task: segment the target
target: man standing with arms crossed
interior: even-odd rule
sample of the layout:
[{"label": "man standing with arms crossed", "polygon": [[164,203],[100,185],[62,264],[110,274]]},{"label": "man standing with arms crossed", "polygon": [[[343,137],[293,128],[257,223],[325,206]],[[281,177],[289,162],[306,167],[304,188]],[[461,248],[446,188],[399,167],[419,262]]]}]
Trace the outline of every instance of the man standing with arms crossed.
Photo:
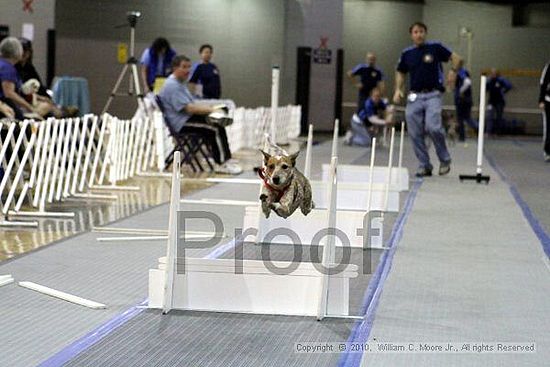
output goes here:
[{"label": "man standing with arms crossed", "polygon": [[458,69],[461,58],[439,42],[426,42],[427,26],[421,22],[415,22],[410,26],[409,31],[414,45],[404,49],[398,62],[395,80],[395,90],[392,102],[399,104],[404,97],[405,74],[410,73],[410,90],[407,97],[406,118],[408,129],[413,145],[415,154],[419,162],[419,169],[416,174],[417,177],[431,176],[433,167],[430,162],[429,154],[425,142],[425,134],[428,133],[434,144],[440,162],[439,175],[447,175],[450,171],[451,158],[445,142],[445,131],[443,127],[441,114],[442,106],[442,94],[445,89],[443,85],[444,81],[442,62],[452,61],[452,68],[455,73]]}]

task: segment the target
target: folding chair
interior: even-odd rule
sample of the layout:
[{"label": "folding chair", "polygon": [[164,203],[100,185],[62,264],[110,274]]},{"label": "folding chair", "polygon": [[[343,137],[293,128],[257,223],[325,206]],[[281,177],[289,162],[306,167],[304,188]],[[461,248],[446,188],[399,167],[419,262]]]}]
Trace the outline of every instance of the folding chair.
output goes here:
[{"label": "folding chair", "polygon": [[191,166],[193,172],[201,171],[201,172],[205,171],[199,160],[199,156],[205,160],[211,172],[215,170],[209,159],[212,155],[210,149],[201,135],[193,133],[186,132],[183,134],[176,132],[166,117],[164,105],[159,96],[155,96],[156,103],[163,114],[163,119],[174,141],[174,148],[165,160],[165,168],[168,168],[172,164],[174,154],[177,150],[183,153],[182,162]]}]

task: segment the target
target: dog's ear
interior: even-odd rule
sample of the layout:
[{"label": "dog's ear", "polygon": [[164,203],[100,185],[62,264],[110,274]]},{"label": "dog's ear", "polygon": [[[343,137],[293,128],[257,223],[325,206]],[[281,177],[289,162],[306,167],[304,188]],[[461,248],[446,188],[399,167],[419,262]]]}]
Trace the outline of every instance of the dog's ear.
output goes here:
[{"label": "dog's ear", "polygon": [[268,153],[260,149],[260,152],[263,154],[264,158],[264,165],[267,165],[268,162],[271,157],[272,156]]},{"label": "dog's ear", "polygon": [[293,154],[288,157],[290,160],[293,167],[295,167],[296,163],[296,160],[300,152],[301,151],[297,151],[297,152]]}]

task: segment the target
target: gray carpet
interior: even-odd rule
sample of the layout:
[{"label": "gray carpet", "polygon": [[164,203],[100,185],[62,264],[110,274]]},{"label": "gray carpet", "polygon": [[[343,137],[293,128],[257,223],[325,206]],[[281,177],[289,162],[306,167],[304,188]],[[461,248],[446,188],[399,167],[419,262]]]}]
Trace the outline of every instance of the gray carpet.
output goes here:
[{"label": "gray carpet", "polygon": [[475,162],[475,145],[468,148],[456,146],[453,153],[453,173],[450,177],[425,180],[405,229],[379,304],[370,338],[380,343],[437,342],[477,343],[502,342],[536,342],[536,354],[425,354],[393,353],[364,355],[362,366],[547,366],[550,359],[550,315],[550,272],[544,261],[545,257],[541,246],[506,186],[492,169],[486,166],[485,172],[491,175],[491,182],[488,186],[471,183],[458,183],[457,172],[472,173],[471,162]]},{"label": "gray carpet", "polygon": [[[98,243],[95,238],[111,234],[85,233],[0,265],[0,274],[12,274],[17,281],[31,281],[99,302],[107,304],[107,310],[92,310],[33,292],[12,284],[0,288],[0,330],[10,330],[0,334],[0,366],[33,366],[47,359],[53,354],[74,342],[110,319],[142,301],[147,295],[147,273],[149,268],[156,266],[157,259],[165,253],[165,241]],[[310,319],[224,315],[232,329],[215,328],[215,332],[229,337],[234,330],[231,320],[241,320],[239,325],[271,324],[270,329],[274,334],[287,335],[288,324],[294,328],[292,332],[309,340],[321,340],[314,337],[317,333],[340,341],[348,336],[351,323],[338,321],[318,323]],[[175,313],[167,318],[160,317],[155,311],[146,311],[127,325],[136,325],[145,332],[146,324],[156,342],[161,343],[163,339],[156,332],[159,323],[168,327],[167,332],[181,329],[180,323],[187,325],[193,320],[191,327],[207,332],[212,318],[219,320],[218,314]],[[115,223],[113,227],[166,229],[168,220],[168,205],[162,205],[148,211]],[[217,206],[202,207],[190,205],[186,209],[212,210],[222,218],[227,234],[232,234],[235,227],[242,226],[243,209],[239,207]],[[214,197],[218,195],[234,199],[251,200],[257,195],[256,189],[236,191],[223,185],[216,185],[208,189],[193,193],[192,198]],[[134,355],[125,338],[117,339],[117,333],[124,335],[126,326],[107,337],[104,342],[121,347],[118,353],[137,360],[143,357],[139,350]],[[358,290],[352,296],[352,302],[357,310],[368,281],[366,277],[361,280],[354,281],[353,288]],[[315,147],[314,164],[319,167],[324,162],[320,157],[329,155],[330,147],[324,144]],[[244,329],[238,328],[248,342],[253,342],[261,332],[252,328]],[[91,349],[81,358],[92,358],[96,362],[84,364],[88,366],[99,366],[103,364],[102,355],[93,355],[95,349]],[[297,361],[320,358],[331,364],[335,357],[291,355]],[[355,159],[363,154],[363,150],[349,150],[345,155],[350,159]],[[208,223],[194,223],[190,230],[207,230],[211,228]],[[280,352],[279,358],[285,357],[289,353],[280,349],[268,337],[267,344]],[[203,256],[211,250],[194,250],[191,256]],[[189,345],[175,344],[183,352],[189,352]],[[254,253],[256,246],[252,245],[245,252],[249,257]],[[282,249],[278,256],[284,257],[291,248],[287,247]],[[140,323],[141,317],[150,318],[150,322]],[[239,355],[237,346],[231,352]],[[251,348],[247,348],[244,353],[252,353]],[[157,353],[172,353],[163,349]],[[327,330],[324,335],[317,330]],[[300,340],[299,336],[288,340]],[[118,365],[131,366],[126,362]],[[391,220],[386,230],[391,229]],[[158,355],[152,352],[152,358]],[[200,358],[198,351],[195,357]]]},{"label": "gray carpet", "polygon": [[549,213],[550,201],[550,163],[542,161],[542,145],[540,139],[502,139],[500,140],[491,140],[487,142],[486,147],[487,154],[494,160],[503,171],[511,182],[515,185],[522,197],[548,233],[550,233],[550,217]]},{"label": "gray carpet", "polygon": [[[338,362],[339,354],[296,354],[293,349],[295,343],[302,341],[342,341],[348,338],[353,321],[328,320],[319,323],[312,318],[257,315],[242,315],[219,313],[206,313],[174,311],[167,316],[160,315],[158,311],[146,311],[141,314],[69,362],[67,366],[120,366],[124,365],[141,366],[278,366],[282,365],[299,366],[333,366]],[[234,199],[253,200],[257,192],[257,188],[241,190],[237,195],[229,185],[221,185],[195,194],[190,197],[216,197],[227,198],[230,193]],[[358,314],[361,308],[364,294],[371,274],[362,274],[350,282],[350,309],[352,314]],[[372,262],[371,269],[376,267],[381,251],[371,251],[352,250],[352,263],[362,266],[366,262]],[[270,247],[271,260],[292,260],[293,251],[291,246],[278,245]],[[315,146],[315,158],[313,172],[319,171],[323,161],[317,158],[329,155],[329,144]],[[247,242],[243,250],[244,259],[261,259],[261,247]],[[234,207],[211,207],[214,212],[230,215],[243,209]],[[345,156],[356,160],[364,154],[364,150],[348,149]],[[384,237],[388,239],[395,216],[387,216],[387,225],[384,229]],[[229,259],[235,255],[233,249],[222,256]],[[309,261],[309,252],[306,246],[303,261]]]}]

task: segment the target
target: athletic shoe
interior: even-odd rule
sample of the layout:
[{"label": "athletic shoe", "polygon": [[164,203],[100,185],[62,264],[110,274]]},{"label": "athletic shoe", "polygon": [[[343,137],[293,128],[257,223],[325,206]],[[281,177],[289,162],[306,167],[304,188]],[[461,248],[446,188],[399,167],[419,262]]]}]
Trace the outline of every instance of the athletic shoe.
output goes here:
[{"label": "athletic shoe", "polygon": [[419,178],[425,177],[429,177],[432,176],[432,170],[430,169],[425,168],[421,168],[416,172],[415,176]]},{"label": "athletic shoe", "polygon": [[439,175],[442,176],[448,174],[450,171],[451,167],[450,163],[452,162],[441,162],[439,169]]},{"label": "athletic shoe", "polygon": [[351,130],[348,130],[345,135],[344,140],[344,144],[350,146],[352,145],[353,133]]},{"label": "athletic shoe", "polygon": [[543,153],[545,163],[546,162],[550,162],[550,155],[546,153]]},{"label": "athletic shoe", "polygon": [[241,166],[237,164],[227,162],[223,164],[216,167],[215,171],[218,173],[237,175],[243,172],[243,170]]}]

